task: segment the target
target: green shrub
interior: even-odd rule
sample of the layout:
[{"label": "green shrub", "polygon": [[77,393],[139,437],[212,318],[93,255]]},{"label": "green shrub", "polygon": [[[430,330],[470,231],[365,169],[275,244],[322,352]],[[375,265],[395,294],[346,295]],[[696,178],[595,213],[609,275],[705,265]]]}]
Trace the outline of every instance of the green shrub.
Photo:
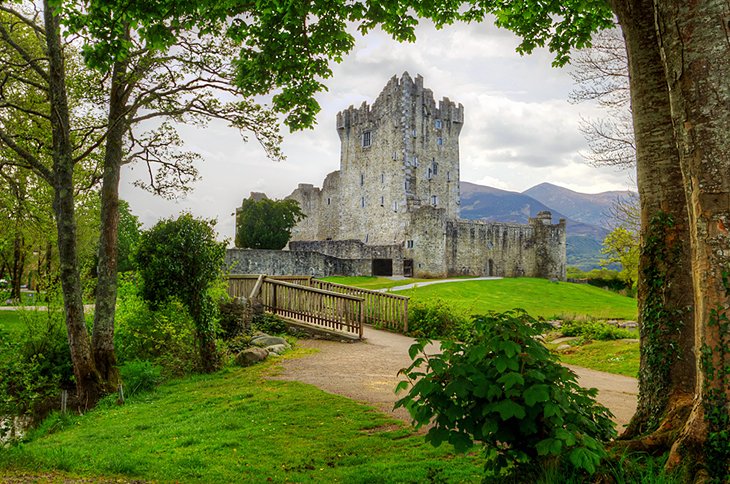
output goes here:
[{"label": "green shrub", "polygon": [[224,301],[219,303],[219,311],[221,335],[225,340],[229,340],[239,335],[248,331],[246,320],[246,306],[237,301],[232,301]]},{"label": "green shrub", "polygon": [[124,386],[126,395],[131,396],[140,393],[153,390],[162,381],[161,372],[161,367],[149,361],[143,360],[134,360],[125,363],[120,368],[120,373]]},{"label": "green shrub", "polygon": [[216,337],[218,330],[217,307],[213,294],[221,278],[225,252],[225,243],[217,241],[214,229],[215,221],[197,219],[187,212],[176,219],[161,220],[152,228],[142,233],[133,257],[141,279],[141,296],[155,309],[174,299],[184,304],[193,319],[203,372],[212,372],[221,365],[220,354],[216,347]]},{"label": "green shrub", "polygon": [[264,313],[259,315],[254,316],[252,324],[254,329],[271,335],[278,335],[288,333],[288,325],[284,320],[275,315]]},{"label": "green shrub", "polygon": [[195,326],[185,307],[179,301],[172,299],[161,305],[155,310],[150,309],[137,292],[134,279],[130,274],[121,278],[119,282],[115,329],[115,344],[118,360],[122,364],[136,360],[149,360],[161,366],[166,376],[180,376],[200,370],[201,366],[199,353],[196,344]]},{"label": "green shrub", "polygon": [[463,339],[468,331],[470,321],[465,315],[456,310],[440,299],[435,299],[422,302],[415,302],[409,307],[408,322],[408,335],[419,338],[443,339],[450,338]]},{"label": "green shrub", "polygon": [[532,318],[523,311],[515,311],[473,317],[473,328],[469,342],[443,341],[441,354],[427,355],[424,350],[429,340],[420,340],[408,350],[414,363],[400,372],[408,379],[399,383],[397,390],[410,389],[407,395],[396,402],[396,406],[408,409],[417,426],[432,424],[425,438],[435,446],[446,440],[462,451],[468,449],[475,441],[483,443],[486,456],[485,474],[488,479],[501,480],[519,477],[526,482],[539,467],[553,461],[572,469],[592,474],[606,453],[601,441],[612,438],[615,433],[609,410],[595,402],[596,389],[587,390],[580,387],[573,372],[559,364],[537,337],[550,329],[550,325]]},{"label": "green shrub", "polygon": [[0,330],[0,415],[31,416],[35,421],[45,416],[49,409],[47,404],[50,399],[58,394],[61,388],[73,389],[73,373],[63,319],[63,312],[52,309],[45,311],[27,311],[22,313],[22,319],[25,325],[22,331],[9,334]]},{"label": "green shrub", "polygon": [[627,329],[622,328],[600,321],[566,321],[562,323],[561,332],[564,336],[580,337],[584,340],[598,340],[602,341],[611,340],[636,338],[637,334]]}]

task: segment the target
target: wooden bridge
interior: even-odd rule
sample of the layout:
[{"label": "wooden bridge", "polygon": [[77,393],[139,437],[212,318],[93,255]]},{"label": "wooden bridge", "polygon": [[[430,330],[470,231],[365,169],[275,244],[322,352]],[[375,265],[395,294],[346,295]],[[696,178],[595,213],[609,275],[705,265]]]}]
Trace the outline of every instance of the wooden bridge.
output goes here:
[{"label": "wooden bridge", "polygon": [[363,324],[369,324],[402,332],[408,332],[408,297],[342,285],[318,280],[307,276],[230,275],[228,292],[231,297],[259,298],[265,310],[291,321],[361,338],[363,334]]}]

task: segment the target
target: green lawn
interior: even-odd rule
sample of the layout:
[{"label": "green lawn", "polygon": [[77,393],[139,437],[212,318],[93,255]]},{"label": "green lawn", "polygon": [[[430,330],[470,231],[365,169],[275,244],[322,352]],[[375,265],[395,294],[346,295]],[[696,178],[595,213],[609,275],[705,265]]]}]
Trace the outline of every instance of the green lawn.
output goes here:
[{"label": "green lawn", "polygon": [[149,480],[189,482],[388,482],[427,482],[430,478],[442,482],[480,482],[483,462],[476,456],[455,454],[448,444],[435,449],[402,423],[368,407],[301,383],[268,380],[264,377],[277,365],[273,362],[246,369],[228,369],[212,375],[193,377],[165,384],[155,392],[123,406],[111,403],[81,417],[72,417],[60,429],[17,447],[0,450],[0,468],[13,472],[64,471],[87,477],[110,476]]},{"label": "green lawn", "polygon": [[638,341],[615,340],[613,341],[594,341],[560,352],[559,357],[562,362],[609,373],[619,374],[636,378],[638,374],[640,358]]},{"label": "green lawn", "polygon": [[386,277],[364,276],[355,276],[351,277],[341,276],[330,276],[332,277],[321,278],[321,280],[346,285],[358,287],[366,289],[381,289],[394,287],[414,283],[427,281],[429,279],[417,279],[395,280]]},{"label": "green lawn", "polygon": [[21,312],[14,310],[0,310],[0,329],[8,332],[9,333],[13,333],[20,332],[25,326],[24,321],[23,323]]},{"label": "green lawn", "polygon": [[635,319],[637,315],[636,300],[605,290],[587,285],[562,282],[554,283],[544,279],[522,278],[507,278],[499,280],[471,281],[437,284],[396,292],[411,297],[413,301],[425,301],[433,299],[441,299],[458,309],[474,314],[490,311],[503,311],[515,308],[522,308],[535,317],[570,319]]}]

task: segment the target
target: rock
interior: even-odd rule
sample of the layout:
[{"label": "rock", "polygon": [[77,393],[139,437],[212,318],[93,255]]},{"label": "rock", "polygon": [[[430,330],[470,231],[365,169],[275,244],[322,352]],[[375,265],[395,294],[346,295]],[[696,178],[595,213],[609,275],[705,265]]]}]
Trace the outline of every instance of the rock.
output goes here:
[{"label": "rock", "polygon": [[264,335],[254,336],[251,341],[251,344],[257,346],[265,348],[269,346],[276,345],[284,344],[288,345],[287,341],[283,338],[275,336]]},{"label": "rock", "polygon": [[265,349],[270,353],[275,353],[273,354],[279,355],[290,349],[292,347],[288,344],[274,344],[276,345],[271,345],[266,347]]},{"label": "rock", "polygon": [[269,353],[267,350],[259,347],[252,347],[244,350],[239,353],[236,357],[236,363],[240,366],[245,367],[250,366],[254,364],[264,360],[268,357]]},{"label": "rock", "polygon": [[560,344],[556,349],[556,351],[563,351],[568,350],[572,348],[570,345],[566,344]]}]

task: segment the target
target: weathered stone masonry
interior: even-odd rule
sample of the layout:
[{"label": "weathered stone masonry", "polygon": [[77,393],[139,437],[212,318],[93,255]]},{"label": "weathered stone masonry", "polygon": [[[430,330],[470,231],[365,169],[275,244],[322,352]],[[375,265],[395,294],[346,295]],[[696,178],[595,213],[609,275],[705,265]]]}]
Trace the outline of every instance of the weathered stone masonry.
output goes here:
[{"label": "weathered stone masonry", "polygon": [[364,103],[358,108],[351,107],[337,114],[336,126],[341,142],[340,169],[327,175],[321,189],[308,184],[301,184],[289,197],[298,201],[307,217],[295,227],[289,248],[297,252],[315,252],[338,259],[358,261],[360,271],[364,261],[370,261],[371,273],[412,275],[417,277],[461,275],[526,276],[565,279],[565,221],[553,225],[549,212],[541,213],[527,225],[459,220],[459,136],[464,120],[463,106],[444,98],[436,104],[432,91],[424,88],[421,75],[413,79],[405,72],[400,79],[393,77],[372,105]]}]

